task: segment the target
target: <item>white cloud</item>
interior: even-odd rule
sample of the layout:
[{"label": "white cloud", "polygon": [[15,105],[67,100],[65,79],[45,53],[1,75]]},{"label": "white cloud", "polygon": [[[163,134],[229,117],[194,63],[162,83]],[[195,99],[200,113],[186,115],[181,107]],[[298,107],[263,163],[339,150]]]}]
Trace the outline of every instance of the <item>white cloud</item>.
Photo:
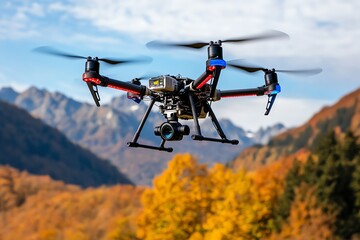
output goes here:
[{"label": "white cloud", "polygon": [[189,40],[195,39],[204,40],[215,40],[223,38],[246,35],[268,29],[278,29],[289,33],[292,37],[291,42],[287,43],[252,45],[241,49],[242,53],[252,53],[275,52],[280,55],[313,55],[317,54],[325,56],[344,55],[355,52],[360,53],[360,48],[355,45],[360,33],[360,16],[357,12],[360,8],[360,2],[354,0],[348,1],[330,0],[325,3],[321,0],[298,0],[288,1],[278,0],[268,1],[264,0],[244,1],[240,2],[235,0],[213,1],[203,0],[199,1],[185,0],[172,1],[158,0],[150,1],[144,0],[132,1],[88,0],[85,8],[82,0],[72,0],[69,5],[56,3],[51,8],[63,12],[82,20],[91,22],[94,27],[129,34],[136,38],[141,38],[145,40],[154,39]]},{"label": "white cloud", "polygon": [[14,4],[9,3],[5,4],[4,8],[8,11],[3,10],[0,19],[0,39],[24,39],[33,37],[38,35],[39,30],[35,23],[30,19],[34,16],[39,17],[44,16],[44,11],[43,6],[38,3],[24,4],[17,6],[12,5]]},{"label": "white cloud", "polygon": [[232,120],[235,124],[244,128],[244,129],[257,130],[262,126],[269,126],[281,122],[287,127],[291,127],[298,126],[310,119],[308,118],[320,110],[323,106],[331,104],[331,102],[317,99],[296,99],[282,98],[280,94],[277,98],[269,115],[265,117],[265,108],[267,101],[267,97],[264,96],[260,97],[255,97],[235,98],[223,99],[219,102],[215,102],[212,106],[218,118],[227,118]]},{"label": "white cloud", "polygon": [[[230,57],[264,56],[265,53],[271,56],[288,56],[341,57],[360,54],[360,46],[356,43],[360,36],[360,16],[357,12],[360,8],[360,2],[355,0],[344,1],[338,0],[329,0],[325,3],[321,0],[294,0],[290,1],[278,0],[262,0],[244,1],[230,0],[218,1],[200,0],[196,1],[188,0],[177,0],[173,1],[157,0],[150,1],[144,0],[131,1],[97,0],[88,0],[85,7],[83,1],[77,0],[69,0],[50,3],[36,2],[25,2],[12,7],[16,10],[12,15],[5,14],[0,19],[0,32],[3,38],[9,35],[20,37],[33,36],[42,32],[43,25],[35,23],[31,17],[45,17],[42,21],[57,14],[59,21],[66,19],[69,24],[73,22],[74,18],[81,21],[74,22],[70,28],[83,25],[83,31],[78,33],[84,35],[93,27],[99,30],[128,35],[143,42],[154,39],[164,39],[181,41],[194,40],[214,40],[247,35],[256,33],[269,29],[277,29],[288,33],[291,37],[291,41],[271,41],[260,44],[248,44],[244,47],[233,47],[229,45],[226,49]],[[56,29],[61,32],[67,32],[63,29]],[[99,36],[91,36],[95,39]]]}]

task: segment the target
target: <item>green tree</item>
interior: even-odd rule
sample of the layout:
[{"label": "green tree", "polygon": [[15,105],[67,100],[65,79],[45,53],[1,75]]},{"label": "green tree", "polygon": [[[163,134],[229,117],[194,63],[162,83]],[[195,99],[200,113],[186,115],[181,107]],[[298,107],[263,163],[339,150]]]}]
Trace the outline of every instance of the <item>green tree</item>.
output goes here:
[{"label": "green tree", "polygon": [[306,164],[300,167],[296,163],[288,174],[286,178],[284,195],[279,203],[279,209],[284,210],[283,215],[279,214],[282,221],[289,213],[289,203],[294,200],[294,189],[303,183],[313,187],[313,193],[317,200],[317,205],[325,214],[335,217],[334,225],[335,227],[335,234],[342,239],[350,239],[352,235],[360,232],[359,228],[360,224],[359,218],[360,206],[359,194],[360,186],[359,182],[360,178],[360,146],[357,139],[350,130],[342,137],[336,136],[335,132],[331,131],[325,136],[318,138],[317,145],[313,147],[315,158],[309,158]]}]

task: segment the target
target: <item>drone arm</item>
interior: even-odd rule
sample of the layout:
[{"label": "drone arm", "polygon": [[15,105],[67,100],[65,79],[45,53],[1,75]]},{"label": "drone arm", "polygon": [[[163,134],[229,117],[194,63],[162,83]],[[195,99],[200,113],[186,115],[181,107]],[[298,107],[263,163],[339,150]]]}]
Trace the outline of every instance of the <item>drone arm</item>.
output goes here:
[{"label": "drone arm", "polygon": [[197,90],[203,87],[213,76],[213,72],[208,70],[206,71],[198,78],[192,83],[191,87],[194,91],[195,89]]},{"label": "drone arm", "polygon": [[236,97],[249,96],[261,96],[265,94],[267,90],[267,87],[263,86],[262,87],[246,89],[228,90],[218,90],[220,93],[220,98]]},{"label": "drone arm", "polygon": [[104,82],[105,82],[107,88],[108,87],[113,88],[119,90],[130,92],[136,94],[143,95],[141,96],[146,95],[146,87],[141,85],[138,85],[127,82],[125,82],[113,79],[106,77],[102,77]]},{"label": "drone arm", "polygon": [[214,81],[212,93],[212,96],[215,91],[216,87],[220,74],[221,70],[226,67],[226,62],[222,59],[209,59],[206,64],[207,65],[206,70],[201,76],[192,83],[191,88],[195,90],[195,89],[198,90],[202,88],[206,83],[214,77]]},{"label": "drone arm", "polygon": [[281,92],[280,84],[276,83],[272,83],[267,86],[264,86],[256,88],[246,89],[230,90],[226,90],[222,91],[218,90],[217,95],[217,100],[218,100],[222,98],[232,97],[251,96],[257,96],[268,95],[268,102],[267,102],[265,115],[268,115],[275,101],[277,94]]},{"label": "drone arm", "polygon": [[95,72],[85,72],[83,75],[83,80],[88,83],[89,81],[93,84],[98,85],[105,87],[110,87],[119,90],[125,91],[143,96],[145,95],[149,95],[151,94],[149,90],[144,86],[142,85],[138,85],[127,82],[117,80],[106,77],[99,74]]}]

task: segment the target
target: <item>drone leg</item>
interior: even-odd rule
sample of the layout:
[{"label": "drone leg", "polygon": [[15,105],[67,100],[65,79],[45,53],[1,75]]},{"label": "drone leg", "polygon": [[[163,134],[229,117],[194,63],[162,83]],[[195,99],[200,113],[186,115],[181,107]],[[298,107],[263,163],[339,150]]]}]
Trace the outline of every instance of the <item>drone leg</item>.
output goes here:
[{"label": "drone leg", "polygon": [[222,139],[227,139],[225,134],[222,129],[213,111],[212,110],[212,109],[208,103],[208,105],[209,115],[213,124],[219,135]]},{"label": "drone leg", "polygon": [[268,101],[266,107],[266,111],[264,115],[268,115],[269,114],[272,107],[276,98],[277,94],[272,94],[268,96]]},{"label": "drone leg", "polygon": [[193,95],[190,91],[189,93],[189,97],[190,105],[192,111],[194,122],[196,133],[196,135],[201,136],[202,136],[199,123],[198,119],[195,105],[193,97]]},{"label": "drone leg", "polygon": [[132,143],[136,143],[144,126],[147,119],[155,102],[155,99],[152,99],[149,106],[146,111],[144,116],[143,117],[133,138]]},{"label": "drone leg", "polygon": [[149,106],[146,111],[134,136],[132,141],[127,143],[128,146],[131,147],[138,147],[156,150],[163,151],[172,152],[173,150],[173,148],[164,148],[165,140],[162,141],[160,147],[141,144],[140,144],[137,142],[140,136],[140,134],[150,113],[153,106],[155,102],[155,99],[152,99]]},{"label": "drone leg", "polygon": [[207,105],[209,112],[210,117],[212,122],[214,126],[221,138],[221,139],[205,137],[201,135],[200,128],[197,117],[196,110],[192,97],[192,95],[190,95],[190,103],[196,128],[197,130],[197,135],[192,135],[192,139],[195,140],[204,141],[208,141],[226,143],[236,145],[240,142],[237,140],[228,140],[225,135],[216,117],[209,104]]}]

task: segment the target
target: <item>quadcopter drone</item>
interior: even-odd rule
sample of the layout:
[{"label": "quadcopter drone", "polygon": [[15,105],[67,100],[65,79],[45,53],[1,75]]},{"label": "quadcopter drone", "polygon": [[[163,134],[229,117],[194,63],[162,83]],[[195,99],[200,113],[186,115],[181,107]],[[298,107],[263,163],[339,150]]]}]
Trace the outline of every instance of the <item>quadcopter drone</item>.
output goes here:
[{"label": "quadcopter drone", "polygon": [[[266,33],[243,38],[204,42],[182,43],[171,43],[156,41],[148,42],[147,47],[183,47],[199,49],[207,46],[208,59],[207,59],[204,72],[196,79],[192,79],[180,76],[163,75],[150,78],[148,82],[148,86],[142,85],[139,78],[135,78],[130,82],[120,81],[101,75],[99,71],[100,67],[100,62],[104,62],[108,64],[123,64],[130,63],[147,62],[151,60],[150,58],[121,59],[114,59],[85,57],[66,53],[47,47],[40,47],[35,50],[40,52],[70,58],[79,58],[86,59],[85,70],[82,76],[83,81],[86,83],[97,106],[100,107],[100,98],[97,86],[108,87],[127,92],[127,97],[139,103],[146,96],[150,97],[150,103],[135,133],[131,142],[127,142],[129,147],[137,147],[163,151],[172,152],[173,148],[165,146],[166,141],[178,141],[182,140],[184,135],[190,135],[190,130],[189,126],[180,124],[179,120],[188,120],[192,119],[194,122],[195,134],[191,135],[193,140],[218,142],[236,145],[240,142],[237,139],[231,140],[227,138],[218,121],[211,107],[211,103],[222,99],[231,97],[254,96],[268,96],[266,107],[265,115],[269,114],[276,98],[277,94],[281,91],[276,72],[315,74],[321,72],[321,69],[292,70],[278,70],[252,66],[242,66],[233,61],[226,62],[223,58],[222,43],[235,43],[275,38],[289,37],[284,33],[276,31],[272,31]],[[259,71],[264,71],[265,85],[256,88],[227,90],[220,90],[216,88],[219,80],[221,71],[228,66],[251,73]],[[159,109],[166,121],[159,126],[155,127],[154,134],[162,139],[160,146],[155,146],[138,143],[139,137],[147,119],[155,103],[159,103]],[[209,116],[220,138],[207,137],[202,135],[199,120],[207,117]]]}]

